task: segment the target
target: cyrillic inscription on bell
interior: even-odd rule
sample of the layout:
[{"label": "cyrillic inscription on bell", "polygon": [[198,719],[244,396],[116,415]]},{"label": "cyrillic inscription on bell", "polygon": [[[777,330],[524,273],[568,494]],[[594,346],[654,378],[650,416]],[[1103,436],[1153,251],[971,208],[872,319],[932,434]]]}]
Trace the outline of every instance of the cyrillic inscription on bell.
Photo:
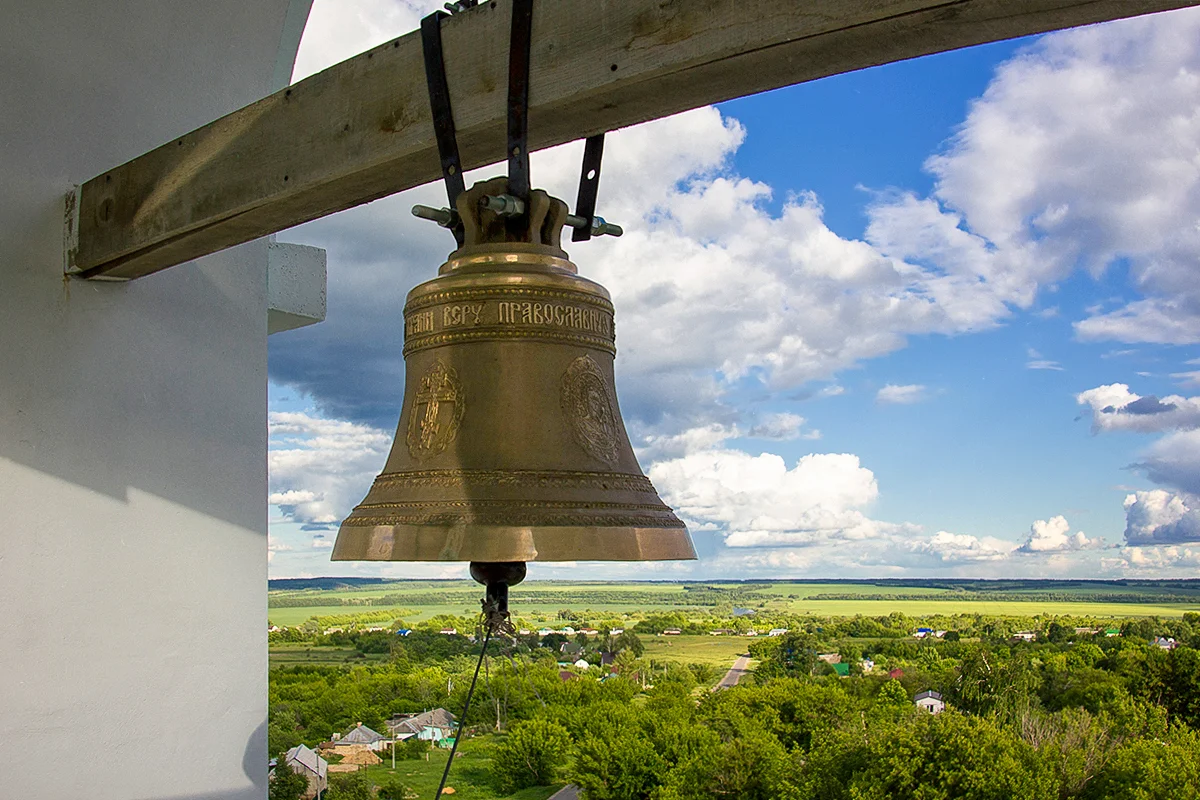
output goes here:
[{"label": "cyrillic inscription on bell", "polygon": [[438,277],[411,290],[404,310],[406,385],[397,436],[386,464],[365,499],[340,526],[333,560],[463,561],[483,562],[695,559],[687,529],[658,496],[638,465],[619,413],[613,371],[615,340],[612,303],[604,287],[581,277],[559,245],[566,205],[538,190],[531,193],[528,230],[516,231],[481,206],[481,198],[506,191],[506,178],[477,185],[459,196],[457,205],[466,233],[466,243],[440,268]]}]

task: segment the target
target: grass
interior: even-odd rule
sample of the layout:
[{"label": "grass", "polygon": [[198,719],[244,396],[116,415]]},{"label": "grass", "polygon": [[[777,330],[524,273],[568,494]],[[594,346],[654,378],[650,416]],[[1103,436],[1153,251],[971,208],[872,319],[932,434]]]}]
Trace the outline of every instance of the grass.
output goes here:
[{"label": "grass", "polygon": [[387,660],[388,654],[367,654],[365,658],[360,658],[353,646],[326,646],[314,647],[308,644],[296,643],[270,645],[268,652],[270,668],[303,665],[335,665],[372,663]]},{"label": "grass", "polygon": [[976,601],[964,600],[952,602],[937,600],[924,601],[916,600],[891,601],[887,600],[810,600],[799,599],[788,601],[784,604],[773,603],[771,607],[796,613],[823,616],[882,616],[898,611],[910,617],[962,614],[979,614],[999,616],[1069,615],[1087,617],[1138,617],[1153,616],[1177,618],[1190,611],[1200,611],[1199,603],[1164,604],[1082,602],[1010,601]]},{"label": "grass", "polygon": [[[562,785],[529,788],[510,795],[500,794],[492,783],[490,773],[491,751],[494,735],[466,739],[461,743],[446,786],[455,788],[454,800],[546,800]],[[428,755],[428,759],[397,761],[394,774],[389,760],[382,764],[366,768],[365,772],[368,778],[377,785],[393,774],[398,775],[405,785],[423,799],[432,798],[437,789],[448,755],[448,750],[434,749]]]},{"label": "grass", "polygon": [[706,663],[725,669],[731,667],[738,656],[747,653],[747,645],[752,639],[734,636],[681,636],[642,636],[641,640],[645,646],[644,658],[682,663]]}]

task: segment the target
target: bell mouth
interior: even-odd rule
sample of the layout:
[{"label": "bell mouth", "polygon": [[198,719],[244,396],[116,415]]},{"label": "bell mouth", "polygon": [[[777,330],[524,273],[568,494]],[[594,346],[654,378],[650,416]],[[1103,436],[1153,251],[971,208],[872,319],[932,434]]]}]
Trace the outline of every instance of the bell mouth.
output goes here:
[{"label": "bell mouth", "polygon": [[574,525],[552,526],[527,526],[466,524],[449,526],[407,524],[364,526],[343,524],[339,530],[331,561],[470,561],[475,562],[520,561],[556,562],[569,561],[632,561],[695,560],[696,554],[686,528],[676,520],[677,527],[621,527]]}]

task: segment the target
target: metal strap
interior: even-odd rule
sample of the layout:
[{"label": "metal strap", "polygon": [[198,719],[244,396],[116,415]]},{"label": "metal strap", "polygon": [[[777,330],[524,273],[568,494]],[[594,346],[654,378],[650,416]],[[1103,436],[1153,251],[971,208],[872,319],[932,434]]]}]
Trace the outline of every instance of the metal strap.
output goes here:
[{"label": "metal strap", "polygon": [[[441,20],[449,15],[439,11],[421,19],[421,30],[425,70],[433,123],[450,209],[455,210],[457,198],[465,189],[445,69],[440,27]],[[459,245],[463,243],[462,229],[460,225],[452,229]]]},{"label": "metal strap", "polygon": [[528,98],[533,7],[533,0],[512,0],[512,21],[510,37],[508,101],[507,114],[507,144],[509,183],[509,192],[523,201],[528,201],[530,189],[528,141]]},{"label": "metal strap", "polygon": [[597,198],[604,141],[604,133],[586,138],[575,213],[587,221],[585,226],[573,229],[571,241],[586,241],[591,239]]}]

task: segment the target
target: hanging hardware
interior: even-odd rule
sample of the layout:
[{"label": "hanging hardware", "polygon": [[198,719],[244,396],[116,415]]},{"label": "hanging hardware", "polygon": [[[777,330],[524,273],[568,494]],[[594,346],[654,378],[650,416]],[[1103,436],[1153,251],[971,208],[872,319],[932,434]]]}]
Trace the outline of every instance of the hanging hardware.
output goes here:
[{"label": "hanging hardware", "polygon": [[507,150],[510,193],[521,200],[528,200],[530,188],[528,142],[528,106],[533,0],[512,0],[512,19],[510,35],[507,120]]},{"label": "hanging hardware", "polygon": [[449,15],[442,12],[435,12],[421,20],[421,32],[427,85],[436,140],[450,208],[444,209],[450,216],[445,222],[435,219],[440,225],[453,231],[459,247],[464,243],[463,229],[455,208],[457,199],[464,189],[464,182],[446,75],[440,28],[441,20]]},{"label": "hanging hardware", "polygon": [[[595,217],[595,208],[597,199],[604,140],[604,133],[586,138],[575,215],[589,221],[585,226],[575,226],[571,241],[586,241],[596,234],[593,219],[599,219],[601,226],[607,225],[603,220]],[[618,232],[611,235],[622,235]]]}]

